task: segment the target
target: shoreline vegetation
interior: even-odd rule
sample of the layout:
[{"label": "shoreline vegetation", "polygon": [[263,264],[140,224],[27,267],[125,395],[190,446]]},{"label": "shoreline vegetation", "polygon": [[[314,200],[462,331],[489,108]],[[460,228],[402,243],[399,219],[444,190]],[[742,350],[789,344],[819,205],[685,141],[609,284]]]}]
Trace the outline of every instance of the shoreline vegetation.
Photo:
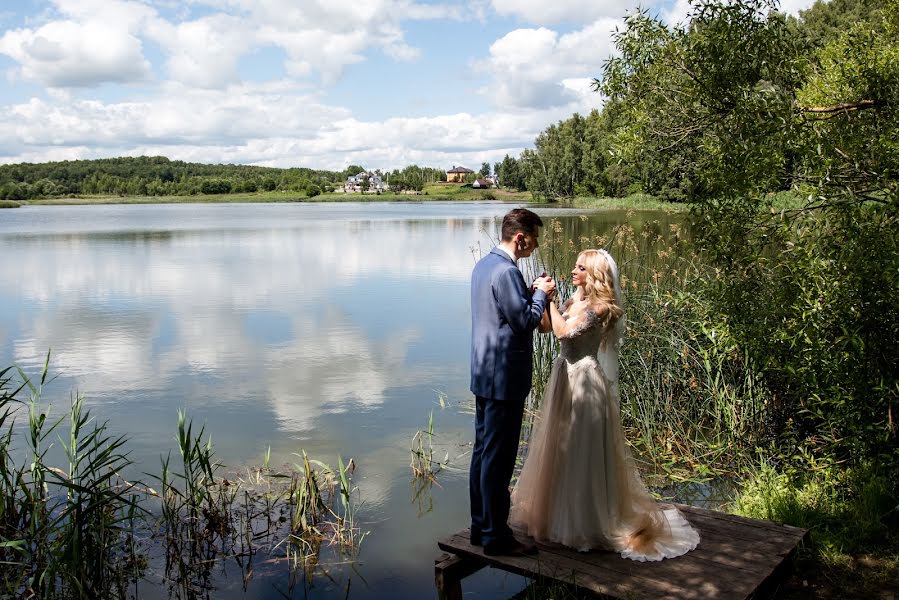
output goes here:
[{"label": "shoreline vegetation", "polygon": [[[722,308],[718,294],[730,283],[721,269],[693,238],[697,225],[656,220],[627,222],[600,236],[588,237],[554,219],[547,223],[537,256],[522,264],[526,280],[543,271],[565,272],[582,247],[606,247],[621,263],[627,331],[621,354],[621,413],[626,436],[647,483],[663,498],[810,529],[812,541],[799,551],[793,571],[774,597],[779,598],[887,598],[899,592],[899,509],[888,447],[882,454],[871,452],[849,463],[846,444],[855,442],[849,417],[850,400],[841,401],[838,411],[828,416],[822,396],[815,409],[783,410],[787,407],[779,378],[780,364],[763,362],[772,348],[756,356],[736,334],[738,311]],[[525,446],[552,363],[558,354],[558,341],[549,336],[536,336],[534,392],[528,401],[521,445]],[[799,313],[781,328],[796,326],[813,336],[810,319],[825,338],[819,315],[813,316],[802,303],[770,307]],[[804,199],[796,195],[768,195],[769,215],[776,219]],[[579,598],[575,591],[536,585],[524,598]],[[860,422],[874,436],[891,435],[890,423],[875,426],[873,412]],[[794,333],[765,326],[759,336],[783,335],[794,349],[797,345]],[[819,287],[811,302],[828,302],[826,287]],[[559,289],[563,299],[571,292],[562,280]],[[819,361],[828,356],[815,341]],[[826,363],[820,367],[825,373],[839,367]],[[760,259],[774,263],[779,255],[771,254]],[[817,433],[828,428],[831,439]],[[786,238],[783,245],[789,250],[792,238]],[[807,353],[793,361],[807,362]]]},{"label": "shoreline vegetation", "polygon": [[[463,189],[449,193],[439,188],[421,194],[396,194],[326,193],[310,197],[292,192],[266,192],[181,196],[81,196],[39,199],[28,201],[0,201],[0,208],[14,208],[22,206],[64,206],[142,204],[216,204],[239,203],[366,203],[389,202],[423,203],[430,202],[518,202],[592,211],[597,210],[622,210],[686,212],[690,209],[690,204],[663,200],[641,192],[622,197],[576,197],[568,200],[549,203],[532,197],[529,192],[517,192],[498,189],[490,190],[479,190]],[[778,210],[798,208],[802,205],[798,194],[791,192],[781,192],[772,195],[772,207]]]},{"label": "shoreline vegetation", "polygon": [[[332,203],[355,202],[361,203],[394,202],[418,203],[433,202],[481,202],[488,201],[548,204],[545,200],[535,199],[530,192],[521,192],[502,189],[476,190],[445,184],[429,186],[420,194],[372,193],[350,193],[334,192],[308,196],[301,193],[276,191],[268,192],[158,196],[81,195],[68,197],[46,198],[23,201],[0,201],[0,208],[13,208],[21,206],[58,206],[136,204],[206,204],[229,203]],[[587,210],[660,210],[682,212],[688,210],[688,204],[660,200],[648,194],[635,193],[625,197],[580,197],[549,203],[560,208],[569,208]]]},{"label": "shoreline vegetation", "polygon": [[513,192],[499,189],[483,190],[461,189],[457,186],[443,185],[441,186],[427,186],[423,192],[418,194],[399,193],[358,193],[326,192],[311,196],[301,192],[279,191],[239,193],[156,196],[137,195],[133,196],[93,195],[83,195],[67,197],[37,199],[22,203],[33,205],[90,205],[113,204],[240,203],[292,203],[305,202],[316,203],[339,202],[411,202],[415,203],[441,201],[532,201],[529,192]]},{"label": "shoreline vegetation", "polygon": [[[137,598],[144,585],[168,590],[171,597],[198,598],[216,587],[217,565],[236,564],[246,585],[257,570],[265,578],[265,561],[257,568],[253,563],[263,557],[288,566],[280,573],[290,591],[298,585],[311,586],[314,576],[333,577],[326,572],[329,563],[354,562],[366,534],[355,515],[362,503],[352,477],[356,463],[338,456],[335,468],[300,451],[292,464],[277,468],[270,466],[270,448],[259,465],[229,471],[216,458],[211,436],[179,410],[177,421],[177,453],[162,454],[158,472],[143,474],[147,479],[130,481],[122,475],[130,466],[127,436],[112,437],[105,422],[93,418],[80,395],[73,395],[68,414],[56,415],[40,396],[48,380],[49,352],[40,376],[32,378],[10,367],[0,371],[0,576],[0,597],[45,598]],[[45,455],[54,443],[62,444],[64,464],[51,464]]]}]

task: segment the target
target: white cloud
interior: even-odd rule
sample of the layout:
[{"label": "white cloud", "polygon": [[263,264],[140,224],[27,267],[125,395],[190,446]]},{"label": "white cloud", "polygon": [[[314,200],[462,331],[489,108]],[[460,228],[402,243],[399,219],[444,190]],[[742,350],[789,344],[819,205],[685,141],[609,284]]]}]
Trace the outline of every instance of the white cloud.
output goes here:
[{"label": "white cloud", "polygon": [[600,66],[613,50],[611,35],[618,20],[609,18],[602,18],[582,29],[563,35],[547,28],[514,30],[492,44],[489,58],[483,63],[491,78],[490,85],[482,90],[498,106],[509,106],[521,108],[542,108],[571,105],[578,109],[599,104],[599,96],[591,96],[583,85],[573,86],[564,82],[579,79],[588,79],[598,75]]},{"label": "white cloud", "polygon": [[671,5],[661,11],[661,17],[666,24],[673,26],[686,23],[691,8],[690,5],[689,0],[675,0]]},{"label": "white cloud", "polygon": [[[150,4],[126,0],[54,0],[55,11],[40,28],[9,31],[0,40],[0,51],[18,62],[21,76],[55,87],[86,87],[108,82],[129,82],[149,77],[153,69],[143,54],[143,42],[154,41],[166,55],[166,74],[172,79],[195,87],[220,88],[238,82],[238,60],[258,47],[275,46],[286,52],[285,70],[293,77],[303,77],[317,73],[326,84],[337,82],[345,67],[362,61],[373,48],[400,62],[416,60],[421,50],[407,43],[402,25],[410,20],[441,19],[461,20],[466,16],[459,6],[420,4],[406,0],[371,0],[362,4],[345,0],[315,0],[298,3],[292,0],[194,0],[207,14],[196,19],[176,9],[173,20],[167,20]],[[154,3],[160,8],[169,7],[164,1]]]},{"label": "white cloud", "polygon": [[223,90],[191,90],[172,83],[156,97],[138,102],[104,103],[97,101],[35,100],[2,108],[0,116],[0,162],[7,163],[133,155],[164,155],[173,159],[209,163],[247,163],[284,167],[297,165],[340,170],[353,163],[383,168],[398,168],[413,163],[439,166],[497,161],[506,153],[514,156],[533,143],[534,137],[549,123],[568,117],[575,109],[584,112],[598,101],[587,79],[568,78],[558,84],[577,99],[575,103],[538,110],[500,111],[477,115],[463,113],[414,118],[397,117],[378,121],[364,121],[354,118],[348,110],[323,104],[314,97],[287,83],[268,91],[262,86],[233,86]]},{"label": "white cloud", "polygon": [[[239,40],[225,51],[227,64],[233,62],[232,53],[242,53],[253,47],[274,46],[282,49],[287,55],[285,66],[290,76],[303,77],[316,72],[327,85],[338,81],[345,67],[364,61],[367,50],[374,48],[399,61],[411,61],[419,56],[420,50],[407,44],[402,26],[404,21],[442,18],[459,19],[463,16],[458,7],[440,4],[436,5],[419,4],[405,0],[370,0],[364,3],[346,0],[314,0],[300,3],[290,0],[228,0],[221,2],[214,0],[196,0],[198,4],[238,11],[236,28],[224,23],[225,27],[217,29],[219,36],[230,41],[235,33]],[[163,35],[158,35],[155,40],[172,51],[175,46]],[[172,73],[179,80],[189,83],[177,70]],[[188,39],[196,40],[196,32],[186,31]],[[247,47],[241,48],[241,39]]]},{"label": "white cloud", "polygon": [[147,35],[168,52],[167,68],[169,76],[174,80],[197,87],[218,88],[238,81],[237,63],[240,57],[251,49],[253,42],[246,32],[245,24],[236,16],[218,14],[174,25],[162,20],[154,20],[147,29]]},{"label": "white cloud", "polygon": [[[669,4],[661,5],[659,14],[663,21],[671,26],[682,24],[686,24],[689,20],[689,15],[691,8],[689,0],[675,0]],[[779,11],[783,13],[795,16],[799,16],[799,11],[807,9],[813,5],[816,0],[782,0],[779,4]]]},{"label": "white cloud", "polygon": [[171,84],[163,87],[155,97],[133,102],[105,103],[94,100],[67,101],[64,97],[58,100],[33,98],[28,102],[6,107],[0,117],[0,140],[4,146],[94,146],[97,150],[152,144],[223,146],[272,137],[310,137],[336,120],[348,118],[349,114],[345,109],[324,106],[312,95],[303,95],[297,86],[274,86],[269,90],[260,85],[233,86],[224,90],[191,89],[177,84]]},{"label": "white cloud", "polygon": [[19,62],[21,75],[27,79],[38,81],[52,87],[73,87],[92,86],[107,82],[123,83],[149,78],[151,71],[150,63],[143,57],[141,41],[129,32],[99,21],[90,21],[82,23],[67,20],[49,23],[37,29],[22,29],[7,31],[0,40],[0,52]]},{"label": "white cloud", "polygon": [[494,11],[501,16],[513,16],[530,23],[551,24],[562,22],[589,23],[604,17],[623,17],[626,9],[630,8],[630,4],[623,4],[619,1],[611,0],[491,0]]}]

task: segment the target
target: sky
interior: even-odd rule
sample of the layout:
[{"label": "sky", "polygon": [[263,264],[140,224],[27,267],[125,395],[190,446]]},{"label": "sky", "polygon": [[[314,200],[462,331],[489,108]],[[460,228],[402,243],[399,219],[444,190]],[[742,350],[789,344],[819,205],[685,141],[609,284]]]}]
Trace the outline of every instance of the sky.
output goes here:
[{"label": "sky", "polygon": [[[602,106],[602,97],[589,87],[614,49],[611,36],[626,15],[641,6],[672,24],[685,22],[690,11],[687,0],[458,0],[454,2],[393,0],[0,0],[0,138],[0,164],[147,155],[196,162],[344,170],[350,164],[372,169],[393,169],[415,164],[446,169],[459,164],[477,170],[483,162],[495,163],[508,154],[516,158],[550,124]],[[813,4],[813,0],[782,0],[780,9],[793,15]]]}]

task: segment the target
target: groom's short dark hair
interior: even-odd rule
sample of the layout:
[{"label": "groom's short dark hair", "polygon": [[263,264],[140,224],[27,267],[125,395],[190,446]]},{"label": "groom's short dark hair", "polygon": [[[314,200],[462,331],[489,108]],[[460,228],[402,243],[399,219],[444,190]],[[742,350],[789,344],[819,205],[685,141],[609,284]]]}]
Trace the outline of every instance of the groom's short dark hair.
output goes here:
[{"label": "groom's short dark hair", "polygon": [[502,241],[508,241],[512,239],[516,233],[521,232],[533,236],[537,235],[539,227],[543,226],[543,222],[539,216],[530,210],[522,208],[518,208],[511,211],[504,216],[502,224],[501,233]]}]

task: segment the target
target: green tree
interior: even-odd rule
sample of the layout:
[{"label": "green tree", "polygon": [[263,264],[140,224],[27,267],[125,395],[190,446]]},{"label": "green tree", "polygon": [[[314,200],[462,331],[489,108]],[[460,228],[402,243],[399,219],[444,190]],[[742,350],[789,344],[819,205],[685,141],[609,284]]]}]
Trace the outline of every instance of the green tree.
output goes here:
[{"label": "green tree", "polygon": [[500,163],[498,163],[495,169],[495,173],[499,176],[500,182],[502,186],[522,191],[527,189],[526,181],[519,164],[519,160],[511,157],[507,154]]},{"label": "green tree", "polygon": [[[615,38],[619,55],[608,62],[598,86],[625,109],[627,117],[615,135],[614,152],[628,164],[650,164],[643,181],[655,191],[676,185],[694,205],[697,238],[716,268],[706,290],[716,314],[712,317],[750,363],[758,366],[772,395],[771,421],[785,445],[842,460],[858,461],[874,458],[896,466],[899,462],[893,412],[899,398],[899,382],[894,364],[899,363],[899,163],[896,100],[899,96],[899,0],[890,0],[876,26],[859,23],[811,54],[795,27],[767,3],[754,0],[697,0],[692,3],[690,27],[672,29],[644,12],[630,17]],[[806,202],[794,210],[772,211],[771,192],[791,186]]]}]

